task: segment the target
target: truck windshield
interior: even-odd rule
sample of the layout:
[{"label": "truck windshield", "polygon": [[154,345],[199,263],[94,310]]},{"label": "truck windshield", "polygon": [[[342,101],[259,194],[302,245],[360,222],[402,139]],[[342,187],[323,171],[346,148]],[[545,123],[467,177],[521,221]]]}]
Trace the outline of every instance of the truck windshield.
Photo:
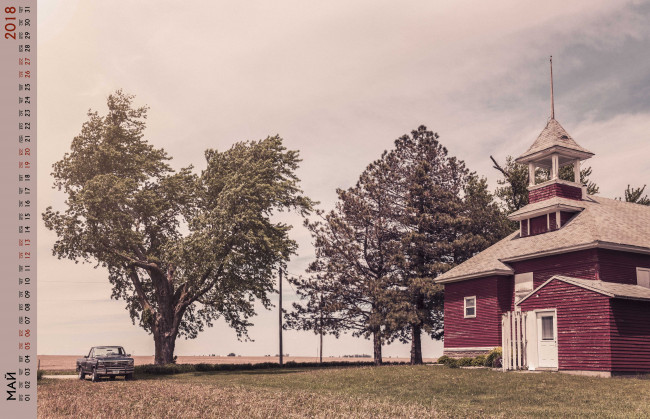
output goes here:
[{"label": "truck windshield", "polygon": [[96,348],[95,349],[94,356],[96,357],[109,356],[117,356],[124,355],[124,351],[122,347],[98,347]]}]

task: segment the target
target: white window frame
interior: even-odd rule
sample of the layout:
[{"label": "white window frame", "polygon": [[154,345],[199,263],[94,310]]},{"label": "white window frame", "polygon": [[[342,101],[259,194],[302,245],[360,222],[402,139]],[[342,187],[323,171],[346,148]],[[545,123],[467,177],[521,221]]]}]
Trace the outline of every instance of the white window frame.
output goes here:
[{"label": "white window frame", "polygon": [[[518,288],[517,285],[519,279],[519,284],[526,283],[530,282],[530,289],[526,290],[526,295],[534,290],[534,272],[527,272],[525,273],[515,274],[514,279],[514,288],[515,302],[518,302],[517,297]],[[524,288],[520,286],[519,289]],[[520,298],[523,298],[523,294]]]},{"label": "white window frame", "polygon": [[646,268],[638,267],[636,269],[636,281],[637,285],[645,287],[650,288],[650,283],[646,284],[648,285],[643,285],[639,283],[640,277],[640,273],[642,272],[647,273],[650,278],[650,268]]},{"label": "white window frame", "polygon": [[[476,296],[467,296],[469,297],[464,297],[464,318],[476,318],[477,308],[477,300]],[[474,310],[474,314],[472,315],[467,315],[467,308],[468,308],[467,304],[468,300],[470,300],[473,299],[474,304],[473,306]]]}]

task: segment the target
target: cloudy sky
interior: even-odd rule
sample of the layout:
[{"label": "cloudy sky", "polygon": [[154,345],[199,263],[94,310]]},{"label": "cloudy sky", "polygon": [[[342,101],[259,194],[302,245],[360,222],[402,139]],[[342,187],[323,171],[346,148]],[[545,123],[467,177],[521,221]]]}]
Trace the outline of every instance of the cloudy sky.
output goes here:
[{"label": "cloudy sky", "polygon": [[[589,162],[602,197],[620,197],[627,185],[650,184],[650,3],[643,1],[407,1],[250,1],[246,2],[157,0],[94,2],[77,0],[39,1],[39,162],[39,204],[41,211],[49,204],[63,209],[63,196],[50,188],[51,164],[62,157],[85,120],[88,108],[104,112],[106,97],[118,87],[137,96],[136,103],[150,105],[147,140],[169,151],[176,169],[193,163],[200,170],[205,148],[227,149],[234,141],[259,139],[279,133],[289,148],[300,150],[303,161],[299,173],[304,191],[328,210],[336,200],[335,189],[351,186],[365,166],[402,135],[423,124],[439,133],[442,144],[496,187],[497,172],[490,167],[490,154],[500,160],[524,152],[544,127],[550,114],[548,56],[554,56],[556,118],[578,143],[596,154]],[[105,271],[52,258],[50,250],[56,237],[41,226],[39,230],[38,354],[81,354],[94,344],[120,344],[136,355],[153,354],[153,338],[132,324],[122,302],[112,300]],[[254,342],[238,342],[235,333],[220,322],[193,341],[178,340],[177,355],[224,354],[260,355],[277,353],[277,312],[260,310],[250,334]],[[373,352],[369,341],[347,337],[325,339],[325,356]],[[300,275],[313,255],[309,236],[296,217],[292,237],[300,243],[299,253],[289,265],[289,272]],[[317,340],[313,333],[286,332],[284,350],[293,355],[316,356]],[[441,343],[424,339],[424,357],[441,355]],[[407,356],[409,348],[398,343],[384,348],[386,356]],[[284,300],[295,301],[294,291],[285,283]]]}]

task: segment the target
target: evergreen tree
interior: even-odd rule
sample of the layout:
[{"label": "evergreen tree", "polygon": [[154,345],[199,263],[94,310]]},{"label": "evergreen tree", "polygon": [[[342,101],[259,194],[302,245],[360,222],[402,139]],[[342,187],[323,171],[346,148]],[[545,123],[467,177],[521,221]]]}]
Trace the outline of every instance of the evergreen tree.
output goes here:
[{"label": "evergreen tree", "polygon": [[434,339],[441,339],[443,331],[443,288],[433,282],[436,277],[490,245],[510,232],[510,226],[500,208],[493,202],[484,179],[479,179],[467,169],[464,162],[448,154],[447,149],[438,142],[438,135],[421,125],[417,130],[396,140],[394,149],[387,153],[382,158],[391,172],[396,220],[399,226],[401,247],[398,260],[405,298],[409,303],[401,338],[406,341],[406,334],[410,335],[412,364],[422,364],[421,335],[424,331]]},{"label": "evergreen tree", "polygon": [[374,337],[375,363],[381,361],[381,345],[397,338],[404,342],[411,342],[411,363],[422,363],[421,336],[423,332],[435,339],[441,339],[443,334],[443,288],[433,282],[437,276],[481,251],[510,232],[511,226],[487,189],[487,182],[469,171],[463,162],[451,156],[439,142],[436,134],[422,127],[396,140],[394,149],[385,152],[363,172],[356,186],[346,191],[338,191],[339,199],[334,209],[319,221],[307,224],[315,241],[316,259],[309,267],[309,278],[292,278],[304,303],[294,305],[294,311],[288,314],[288,324],[292,327],[337,334],[350,330],[357,336]]},{"label": "evergreen tree", "polygon": [[644,197],[643,193],[646,187],[646,184],[642,187],[636,188],[632,188],[629,184],[625,192],[625,201],[638,204],[650,206],[650,199],[646,194]]},{"label": "evergreen tree", "polygon": [[309,265],[307,277],[289,278],[290,282],[295,285],[302,302],[293,304],[294,310],[287,315],[287,327],[333,334],[338,337],[341,332],[351,331],[353,335],[373,339],[373,358],[377,365],[382,363],[382,344],[392,341],[398,322],[395,318],[401,311],[394,258],[398,251],[397,231],[392,220],[390,199],[385,193],[385,176],[380,163],[372,163],[362,174],[356,186],[346,190],[337,190],[339,199],[334,210],[326,214],[319,212],[320,220],[305,223],[314,240],[316,259]]}]

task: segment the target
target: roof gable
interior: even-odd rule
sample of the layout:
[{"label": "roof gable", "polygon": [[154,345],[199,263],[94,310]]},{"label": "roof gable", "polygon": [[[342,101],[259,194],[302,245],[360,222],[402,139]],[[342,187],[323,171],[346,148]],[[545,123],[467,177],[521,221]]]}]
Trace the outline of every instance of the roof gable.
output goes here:
[{"label": "roof gable", "polygon": [[557,280],[612,298],[628,299],[646,301],[650,301],[650,288],[646,288],[638,285],[623,284],[603,281],[569,277],[557,275],[546,281],[541,285],[518,301],[515,305],[519,305],[533,295],[534,295],[552,281]]}]

